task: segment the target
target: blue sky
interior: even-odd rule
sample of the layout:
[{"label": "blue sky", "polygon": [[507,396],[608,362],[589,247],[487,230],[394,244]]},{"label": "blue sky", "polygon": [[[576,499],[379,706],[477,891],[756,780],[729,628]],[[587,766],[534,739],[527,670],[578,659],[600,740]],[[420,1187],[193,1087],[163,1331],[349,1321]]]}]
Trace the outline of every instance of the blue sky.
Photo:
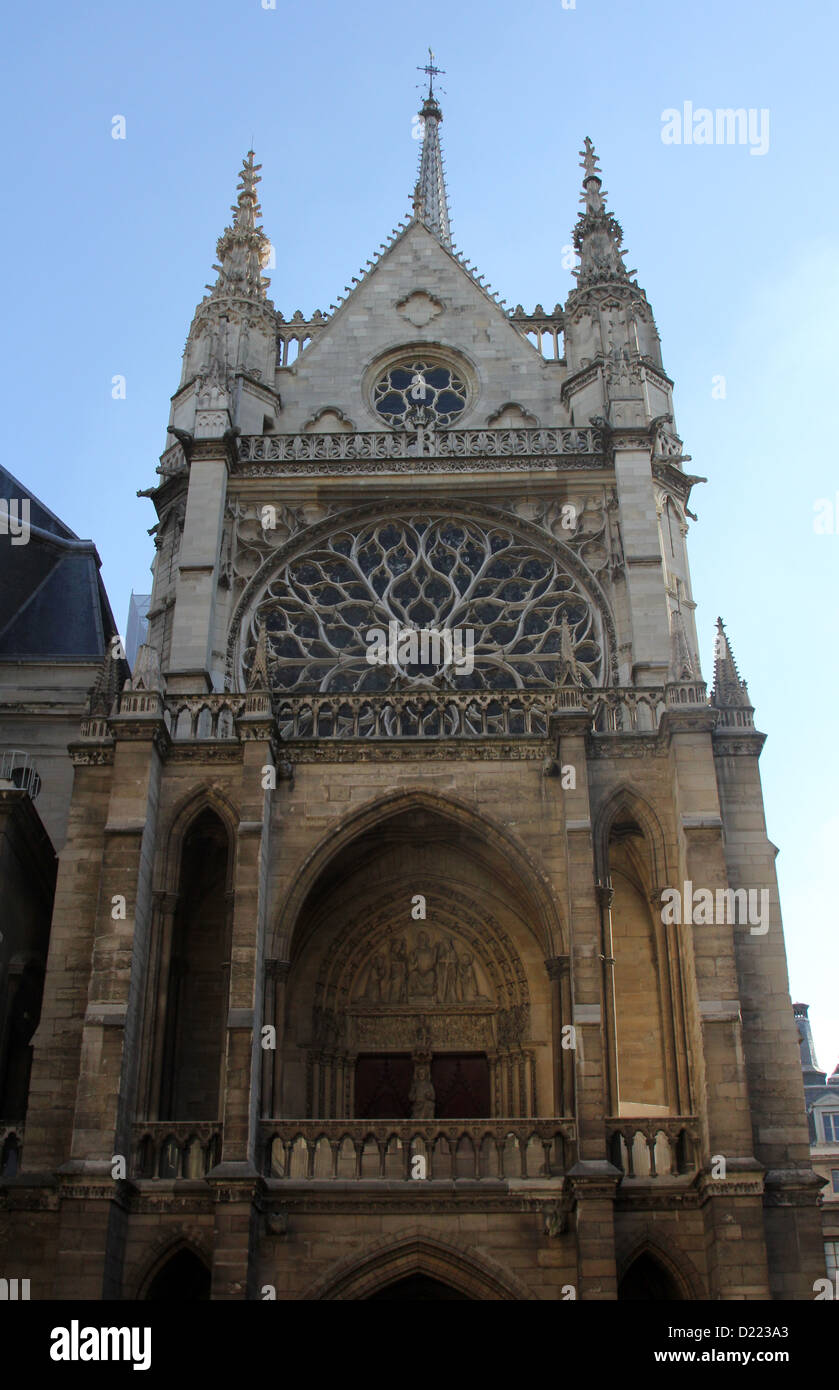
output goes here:
[{"label": "blue sky", "polygon": [[[836,741],[838,534],[814,533],[816,499],[839,500],[832,404],[836,399],[839,243],[835,165],[837,10],[831,0],[799,7],[765,0],[635,0],[522,1],[404,6],[321,0],[263,8],[263,0],[63,5],[48,3],[7,11],[0,100],[9,198],[1,228],[7,325],[2,347],[8,404],[7,465],[79,534],[96,540],[117,621],[124,625],[130,591],[148,589],[153,507],[134,493],[153,483],[190,318],[208,280],[244,153],[252,142],[263,167],[263,222],[278,251],[270,294],[282,312],[326,310],[409,208],[419,146],[410,134],[428,44],[442,67],[443,138],[455,240],[510,305],[562,302],[573,284],[560,259],[577,215],[582,137],[594,138],[612,210],[623,224],[628,257],[656,313],[667,371],[675,379],[677,423],[696,472],[709,480],[694,492],[690,555],[706,676],[710,668],[715,616],[722,613],[768,741],[761,761],[769,835],[776,844],[793,997],[808,1001],[821,1063],[831,1071],[839,1059],[839,954],[833,864],[839,838]],[[769,110],[769,150],[753,156],[747,146],[663,144],[662,111],[693,106]],[[126,400],[111,400],[111,377],[126,376]],[[126,140],[111,139],[113,116],[125,116]],[[713,378],[725,376],[725,400],[712,397]]]}]

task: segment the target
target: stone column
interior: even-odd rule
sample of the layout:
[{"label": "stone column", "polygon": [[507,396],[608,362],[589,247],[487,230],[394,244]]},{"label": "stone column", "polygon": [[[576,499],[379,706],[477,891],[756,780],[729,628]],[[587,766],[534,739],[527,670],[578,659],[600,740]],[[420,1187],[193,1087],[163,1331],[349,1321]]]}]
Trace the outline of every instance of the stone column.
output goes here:
[{"label": "stone column", "polygon": [[[553,1053],[553,1113],[560,1117],[573,1115],[575,1110],[574,1089],[574,1048],[563,1045],[563,1029],[571,1025],[570,956],[555,956],[546,962],[546,967],[551,984],[551,1022]],[[570,1041],[573,1036],[569,1033],[564,1041]]]},{"label": "stone column", "polygon": [[244,714],[237,719],[237,731],[244,745],[235,867],[228,1022],[223,1074],[223,1133],[222,1160],[207,1176],[216,1201],[211,1298],[226,1300],[259,1297],[253,1281],[261,1218],[260,1195],[265,1185],[257,1170],[259,1088],[262,1072],[261,1028],[263,1019],[265,942],[267,918],[267,891],[272,789],[263,785],[265,769],[275,769],[277,739],[267,691],[249,690]]},{"label": "stone column", "polygon": [[651,443],[648,432],[626,429],[614,429],[611,434],[615,476],[625,557],[625,570],[633,660],[629,683],[641,686],[662,684],[666,679],[670,658],[670,625],[663,570],[651,464]]},{"label": "stone column", "polygon": [[190,471],[184,528],[178,560],[178,572],[172,628],[170,668],[166,673],[168,694],[204,692],[220,687],[219,661],[213,653],[214,624],[228,475],[235,456],[235,440],[230,431],[230,417],[226,410],[196,412],[195,439],[183,442]]},{"label": "stone column", "polygon": [[[152,874],[162,762],[170,743],[162,717],[162,700],[155,691],[125,692],[121,696],[120,713],[108,721],[115,740],[113,769],[101,865],[87,1003],[82,1034],[70,1161],[60,1169],[63,1180],[55,1286],[55,1297],[113,1297],[119,1294],[125,1212],[118,1190],[120,1168],[114,1168],[114,1160],[123,1159],[125,1176],[133,1153],[132,1126],[137,1106],[139,1065],[152,910]],[[80,1259],[78,1237],[82,1226],[87,1233]]]},{"label": "stone column", "polygon": [[764,1223],[773,1297],[780,1299],[812,1299],[814,1279],[823,1277],[823,1240],[818,1206],[819,1178],[812,1172],[798,1037],[791,1002],[775,865],[776,848],[767,837],[758,759],[765,736],[738,721],[751,717],[750,709],[722,710],[712,736],[715,772],[725,833],[724,850],[729,885],[766,894],[769,909],[765,932],[752,933],[749,928],[735,927],[734,940],[739,996],[743,1013],[742,1029],[755,1144],[755,1157],[766,1169],[764,1184]]},{"label": "stone column", "polygon": [[579,1300],[614,1301],[617,1296],[617,1279],[614,1222],[614,1202],[616,1190],[621,1178],[621,1173],[607,1161],[584,1161],[576,1164],[569,1173],[576,1220],[577,1254],[578,1269],[577,1296]]},{"label": "stone column", "polygon": [[[704,1211],[709,1253],[710,1298],[727,1299],[770,1297],[761,1198],[763,1170],[754,1153],[754,1131],[745,1060],[739,983],[736,963],[735,932],[745,930],[725,921],[699,922],[673,924],[680,933],[685,971],[686,1012],[703,1145],[701,1158],[703,1177],[721,1171],[704,1182]],[[716,713],[704,705],[669,707],[661,727],[669,743],[673,769],[674,804],[683,850],[678,862],[671,867],[678,881],[670,885],[684,895],[685,882],[712,892],[728,886],[723,836],[711,738]]]}]

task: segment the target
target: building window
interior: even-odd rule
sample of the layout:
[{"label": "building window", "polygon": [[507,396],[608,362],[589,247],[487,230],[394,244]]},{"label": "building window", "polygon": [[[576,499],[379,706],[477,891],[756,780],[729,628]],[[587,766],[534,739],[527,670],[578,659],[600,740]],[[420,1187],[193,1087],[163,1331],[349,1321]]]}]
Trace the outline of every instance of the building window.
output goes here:
[{"label": "building window", "polygon": [[834,1168],[831,1170],[832,1192],[839,1194],[839,1169]]},{"label": "building window", "polygon": [[839,1142],[839,1112],[824,1112],[823,1116],[824,1132],[826,1142]]},{"label": "building window", "polygon": [[410,358],[394,364],[378,379],[373,389],[373,406],[384,421],[393,427],[415,429],[419,424],[442,427],[452,424],[462,413],[466,406],[468,393],[465,381],[449,366],[438,362]]},{"label": "building window", "polygon": [[[396,515],[353,530],[340,530],[289,561],[269,582],[251,622],[250,646],[245,658],[245,682],[255,653],[260,625],[266,626],[272,685],[288,692],[382,692],[393,686],[428,688],[437,680],[465,689],[550,689],[573,677],[583,686],[597,686],[604,678],[602,625],[578,582],[549,551],[498,524],[417,513],[411,517]],[[402,629],[425,634],[426,648],[399,645]],[[428,634],[448,631],[454,660],[449,660],[438,637],[436,656]],[[369,635],[375,629],[387,647],[372,661]]]},{"label": "building window", "polygon": [[835,1279],[839,1265],[839,1241],[826,1241],[824,1245],[826,1269],[826,1273],[831,1280]]}]

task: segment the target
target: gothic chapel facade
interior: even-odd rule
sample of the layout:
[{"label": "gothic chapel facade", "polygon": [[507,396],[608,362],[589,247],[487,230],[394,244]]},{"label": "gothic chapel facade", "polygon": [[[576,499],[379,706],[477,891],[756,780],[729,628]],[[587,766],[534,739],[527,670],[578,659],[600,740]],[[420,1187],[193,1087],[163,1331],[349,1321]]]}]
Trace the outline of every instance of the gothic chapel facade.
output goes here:
[{"label": "gothic chapel facade", "polygon": [[[32,1297],[357,1299],[408,1296],[485,1299],[808,1299],[824,1265],[774,867],[764,819],[753,711],[720,623],[711,697],[700,673],[686,542],[690,487],[652,311],[623,260],[621,227],[606,208],[594,147],[585,140],[576,288],[551,312],[506,311],[452,244],[439,138],[441,111],[430,85],[413,211],[330,314],[285,318],[268,298],[254,154],[245,160],[232,222],[218,242],[217,282],[195,311],[152,500],[157,516],[150,627],[133,672],[107,657],[71,754],[75,769],[67,842],[62,851],[19,1173],[2,1183],[3,1270],[31,1277]],[[768,891],[769,923],[665,921],[664,894],[689,882],[699,888]]]}]

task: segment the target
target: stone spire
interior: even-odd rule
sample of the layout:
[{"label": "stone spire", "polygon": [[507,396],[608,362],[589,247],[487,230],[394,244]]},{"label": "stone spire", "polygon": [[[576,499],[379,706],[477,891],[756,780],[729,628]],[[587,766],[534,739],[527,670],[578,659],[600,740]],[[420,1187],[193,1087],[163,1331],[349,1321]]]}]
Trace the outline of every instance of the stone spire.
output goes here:
[{"label": "stone spire", "polygon": [[722,619],[718,617],[715,644],[714,681],[711,699],[712,705],[721,709],[738,707],[752,709],[746,682],[740,679],[728,637],[725,631]]},{"label": "stone spire", "polygon": [[562,613],[559,634],[560,639],[559,652],[560,661],[557,677],[557,685],[582,685],[581,675],[575,652],[572,632],[566,614]]},{"label": "stone spire", "polygon": [[579,200],[585,205],[573,233],[573,242],[582,262],[575,272],[578,290],[593,284],[629,281],[629,275],[623,263],[624,252],[620,249],[623,237],[621,226],[606,208],[599,163],[591,139],[585,137],[580,167],[584,170],[583,191]]},{"label": "stone spire", "polygon": [[211,300],[226,297],[243,297],[255,300],[265,300],[267,287],[270,281],[262,276],[261,269],[270,256],[270,242],[257,221],[262,215],[255,186],[261,181],[259,171],[262,166],[254,164],[254,153],[251,149],[243,162],[238,190],[237,203],[232,206],[233,223],[225,229],[218,241],[216,251],[220,263],[212,267],[219,273],[216,283],[211,289]]},{"label": "stone spire", "polygon": [[683,615],[680,608],[670,611],[670,622],[671,654],[668,680],[676,682],[691,681],[697,678],[696,665],[689,646]]},{"label": "stone spire", "polygon": [[269,655],[268,651],[267,630],[264,620],[259,625],[258,636],[253,663],[248,683],[248,691],[262,691],[270,689],[270,680],[268,666]]},{"label": "stone spire", "polygon": [[413,197],[414,216],[420,220],[435,233],[448,249],[452,250],[448,203],[439,134],[439,125],[443,118],[442,112],[433,92],[433,77],[441,71],[434,66],[433,54],[429,48],[429,64],[421,69],[429,75],[428,92],[420,112],[423,123],[423,139],[420,157],[418,178]]}]

